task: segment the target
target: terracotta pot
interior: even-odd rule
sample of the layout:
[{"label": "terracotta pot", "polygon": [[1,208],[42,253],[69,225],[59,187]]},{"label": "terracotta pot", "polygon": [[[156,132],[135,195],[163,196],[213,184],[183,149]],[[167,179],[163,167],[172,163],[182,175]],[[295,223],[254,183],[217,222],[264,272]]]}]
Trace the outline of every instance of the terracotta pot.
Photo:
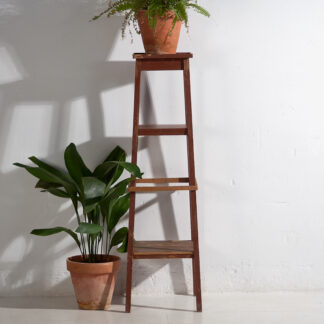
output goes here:
[{"label": "terracotta pot", "polygon": [[110,305],[114,290],[117,273],[120,268],[121,262],[119,257],[115,256],[102,256],[106,262],[98,263],[88,263],[82,262],[82,255],[74,256],[67,259],[67,268],[70,272],[75,294],[80,309],[95,310],[107,310]]},{"label": "terracotta pot", "polygon": [[148,22],[148,18],[145,10],[143,10],[138,12],[138,16],[137,17],[144,46],[146,53],[153,54],[174,54],[176,53],[179,37],[182,23],[181,21],[177,21],[173,30],[172,29],[173,21],[175,14],[171,11],[167,13],[164,17],[158,17],[156,27],[153,29],[151,29]]}]

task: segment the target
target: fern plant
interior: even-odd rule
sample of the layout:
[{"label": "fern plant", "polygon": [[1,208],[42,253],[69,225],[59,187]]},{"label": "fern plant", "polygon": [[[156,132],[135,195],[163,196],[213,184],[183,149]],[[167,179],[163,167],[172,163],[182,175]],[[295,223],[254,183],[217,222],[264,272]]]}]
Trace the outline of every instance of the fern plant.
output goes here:
[{"label": "fern plant", "polygon": [[158,17],[165,17],[169,12],[173,12],[175,15],[173,21],[173,28],[177,21],[182,21],[188,28],[188,9],[192,9],[208,18],[210,16],[209,12],[198,4],[196,0],[117,0],[115,1],[109,1],[106,9],[92,18],[92,21],[96,20],[103,16],[110,17],[117,14],[124,14],[124,20],[122,24],[122,37],[125,37],[125,32],[127,27],[133,26],[136,33],[140,34],[137,18],[139,11],[145,10],[147,15],[150,26],[153,30],[156,25]]}]

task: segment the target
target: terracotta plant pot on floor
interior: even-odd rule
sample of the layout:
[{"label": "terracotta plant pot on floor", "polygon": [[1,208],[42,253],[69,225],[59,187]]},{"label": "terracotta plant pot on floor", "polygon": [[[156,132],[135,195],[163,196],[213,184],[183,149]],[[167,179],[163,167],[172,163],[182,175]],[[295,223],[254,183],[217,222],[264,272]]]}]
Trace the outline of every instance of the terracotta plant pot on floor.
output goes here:
[{"label": "terracotta plant pot on floor", "polygon": [[146,53],[151,54],[174,54],[176,53],[182,22],[178,20],[175,25],[172,31],[173,21],[175,14],[170,11],[163,17],[157,17],[157,22],[155,27],[153,30],[149,25],[148,18],[145,10],[139,11],[137,18],[144,46]]},{"label": "terracotta plant pot on floor", "polygon": [[82,262],[82,256],[74,256],[67,259],[67,268],[70,272],[75,294],[80,309],[95,310],[107,310],[110,305],[114,290],[117,273],[119,271],[121,263],[120,258],[116,256],[102,257],[107,262],[91,263]]}]

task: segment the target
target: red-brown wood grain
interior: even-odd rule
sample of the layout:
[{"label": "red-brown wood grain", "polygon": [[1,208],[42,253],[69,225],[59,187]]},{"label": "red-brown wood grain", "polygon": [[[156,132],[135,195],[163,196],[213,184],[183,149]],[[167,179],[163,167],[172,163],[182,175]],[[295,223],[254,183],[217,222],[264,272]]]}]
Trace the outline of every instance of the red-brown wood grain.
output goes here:
[{"label": "red-brown wood grain", "polygon": [[[133,130],[132,147],[132,162],[137,164],[138,136],[144,136],[185,135],[187,139],[188,177],[170,178],[137,179],[131,182],[128,189],[130,193],[129,226],[128,254],[127,263],[126,304],[126,312],[130,312],[131,308],[132,269],[133,259],[150,259],[165,258],[169,259],[178,258],[192,258],[194,294],[196,297],[196,305],[198,313],[202,311],[200,268],[196,192],[198,188],[195,176],[193,129],[191,99],[189,59],[194,56],[190,53],[183,53],[156,55],[141,53],[135,53],[133,56],[136,60],[134,102]],[[135,209],[135,201],[136,193],[168,191],[175,191],[177,190],[187,190],[189,194],[190,208],[191,240],[183,241],[134,241]],[[141,71],[162,71],[165,70],[183,70],[186,125],[139,125],[140,89]],[[145,186],[145,184],[153,184],[153,186]]]}]

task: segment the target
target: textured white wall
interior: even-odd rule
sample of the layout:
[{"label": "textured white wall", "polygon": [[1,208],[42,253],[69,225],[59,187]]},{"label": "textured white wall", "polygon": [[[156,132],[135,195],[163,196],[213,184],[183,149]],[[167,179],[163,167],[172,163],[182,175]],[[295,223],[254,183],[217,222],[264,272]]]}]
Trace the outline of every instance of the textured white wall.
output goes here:
[{"label": "textured white wall", "polygon": [[[193,52],[195,56],[191,64],[197,172],[202,275],[204,291],[303,290],[324,288],[324,203],[323,194],[324,172],[324,59],[324,2],[320,0],[226,0],[201,1],[213,14],[210,20],[191,14],[189,37],[183,30],[179,50]],[[0,295],[57,295],[72,294],[72,287],[65,266],[65,257],[78,252],[68,237],[37,238],[28,234],[32,228],[59,225],[75,227],[70,204],[32,189],[35,181],[31,176],[11,166],[14,161],[24,162],[32,153],[59,165],[63,164],[62,152],[69,142],[74,141],[90,166],[95,166],[116,143],[130,152],[131,140],[134,63],[131,58],[132,52],[143,50],[140,40],[137,36],[134,43],[120,40],[120,17],[89,24],[88,19],[97,11],[94,1],[64,0],[0,0],[0,267]],[[189,238],[188,200],[185,193],[140,196],[137,202],[139,209],[136,224],[136,239]],[[143,121],[164,123],[184,121],[181,73],[150,73],[143,81]],[[135,267],[135,293],[187,292],[191,290],[191,269],[189,261],[137,261]],[[151,138],[142,141],[139,163],[147,176],[181,176],[186,174],[186,155],[184,139]],[[124,291],[125,265],[119,279],[119,291]]]}]

